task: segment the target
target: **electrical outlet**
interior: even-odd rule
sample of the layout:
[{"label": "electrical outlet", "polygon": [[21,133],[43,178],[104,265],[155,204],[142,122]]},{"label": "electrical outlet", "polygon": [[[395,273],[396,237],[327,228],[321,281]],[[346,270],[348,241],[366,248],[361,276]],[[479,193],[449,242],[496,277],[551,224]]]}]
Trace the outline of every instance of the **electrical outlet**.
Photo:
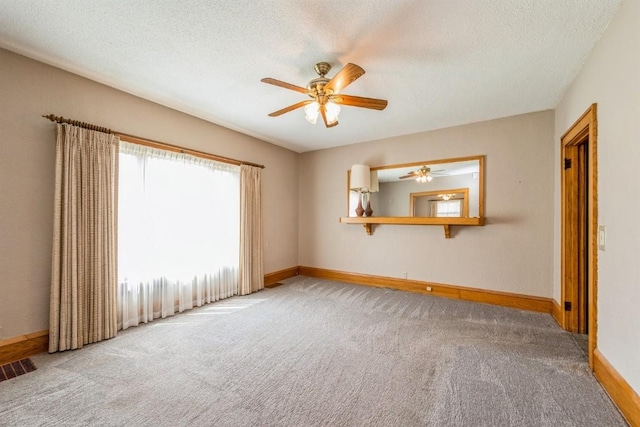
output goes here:
[{"label": "electrical outlet", "polygon": [[427,286],[426,289],[429,293],[430,292],[432,291],[432,287],[431,286]]}]

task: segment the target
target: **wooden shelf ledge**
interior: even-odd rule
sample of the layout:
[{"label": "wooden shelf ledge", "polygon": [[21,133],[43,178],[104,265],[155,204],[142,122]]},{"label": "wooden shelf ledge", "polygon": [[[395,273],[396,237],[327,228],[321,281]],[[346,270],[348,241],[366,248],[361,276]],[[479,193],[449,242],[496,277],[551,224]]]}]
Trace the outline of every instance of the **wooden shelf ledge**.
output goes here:
[{"label": "wooden shelf ledge", "polygon": [[339,218],[339,223],[350,224],[362,224],[367,234],[372,236],[372,224],[404,225],[435,225],[444,227],[445,238],[450,238],[450,226],[483,226],[485,222],[485,217],[460,218],[410,217],[343,217]]}]

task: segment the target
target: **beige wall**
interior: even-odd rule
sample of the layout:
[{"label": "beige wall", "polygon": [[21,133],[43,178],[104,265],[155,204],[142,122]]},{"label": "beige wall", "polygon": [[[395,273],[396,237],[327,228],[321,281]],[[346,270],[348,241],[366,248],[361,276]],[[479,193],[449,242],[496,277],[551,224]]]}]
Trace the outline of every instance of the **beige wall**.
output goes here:
[{"label": "beige wall", "polygon": [[263,187],[265,238],[265,273],[298,265],[298,154],[155,104],[63,71],[0,49],[0,333],[0,339],[47,329],[48,324],[53,202],[54,154],[54,125],[39,116],[52,113],[112,128],[119,131],[221,155],[264,164]]},{"label": "beige wall", "polygon": [[[626,0],[558,106],[555,115],[555,140],[559,141],[561,136],[592,103],[597,103],[598,137],[598,222],[607,227],[606,251],[598,251],[598,329],[597,346],[604,356],[638,393],[640,393],[640,232],[638,217],[640,210],[640,176],[638,178],[640,155],[640,0]],[[555,215],[555,249],[559,249],[559,211],[560,171],[556,166],[555,188],[557,193]],[[560,291],[559,255],[556,253],[554,271],[554,296],[559,301]],[[560,165],[558,141],[556,149],[556,165]]]},{"label": "beige wall", "polygon": [[[413,279],[548,297],[552,297],[553,233],[554,116],[552,110],[400,137],[305,153],[300,156],[300,265],[393,277],[403,277],[405,272]],[[355,162],[376,166],[476,155],[486,154],[486,187],[485,214],[488,219],[485,227],[452,227],[452,239],[445,239],[442,226],[422,226],[374,225],[373,236],[367,236],[362,226],[338,223],[338,218],[346,214],[346,172]]]}]

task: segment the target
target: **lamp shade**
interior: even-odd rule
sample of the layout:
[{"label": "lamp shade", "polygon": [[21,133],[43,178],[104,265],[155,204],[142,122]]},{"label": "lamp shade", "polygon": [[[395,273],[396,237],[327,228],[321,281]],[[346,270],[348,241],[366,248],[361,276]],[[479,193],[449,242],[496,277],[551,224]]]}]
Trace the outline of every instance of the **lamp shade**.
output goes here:
[{"label": "lamp shade", "polygon": [[350,185],[349,187],[351,191],[364,192],[368,192],[371,185],[369,184],[371,183],[370,168],[366,165],[356,164],[351,167],[350,180]]},{"label": "lamp shade", "polygon": [[379,185],[378,172],[377,170],[374,170],[370,171],[370,185],[369,192],[373,193],[374,192],[379,192]]}]

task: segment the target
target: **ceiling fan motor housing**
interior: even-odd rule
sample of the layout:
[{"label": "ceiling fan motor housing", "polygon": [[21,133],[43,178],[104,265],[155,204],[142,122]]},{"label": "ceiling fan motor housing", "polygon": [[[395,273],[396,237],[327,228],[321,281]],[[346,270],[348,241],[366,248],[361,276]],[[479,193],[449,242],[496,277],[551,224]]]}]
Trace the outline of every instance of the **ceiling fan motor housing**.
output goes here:
[{"label": "ceiling fan motor housing", "polygon": [[309,92],[308,95],[314,98],[318,96],[324,95],[324,86],[331,80],[325,77],[320,77],[310,81],[306,87]]},{"label": "ceiling fan motor housing", "polygon": [[315,98],[319,96],[328,95],[324,93],[324,86],[331,80],[324,76],[330,71],[331,67],[330,63],[324,62],[318,62],[313,68],[320,77],[316,78],[312,80],[308,83],[306,88],[310,97]]}]

